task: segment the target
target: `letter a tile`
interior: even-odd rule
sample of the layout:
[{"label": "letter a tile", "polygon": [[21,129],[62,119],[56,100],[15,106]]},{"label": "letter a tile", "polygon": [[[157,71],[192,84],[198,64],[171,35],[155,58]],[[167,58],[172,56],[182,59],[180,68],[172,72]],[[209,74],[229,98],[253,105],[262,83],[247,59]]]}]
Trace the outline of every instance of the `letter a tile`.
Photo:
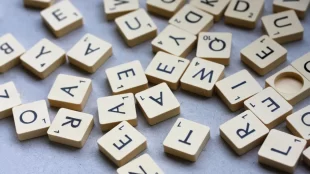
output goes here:
[{"label": "letter a tile", "polygon": [[12,115],[12,108],[21,104],[20,94],[18,92],[13,82],[7,82],[9,83],[1,84],[0,87],[0,119],[2,119],[8,117]]},{"label": "letter a tile", "polygon": [[166,18],[171,18],[186,2],[186,0],[152,0],[148,0],[146,1],[147,5],[147,10],[152,13],[157,15],[162,16]]},{"label": "letter a tile", "polygon": [[274,0],[273,3],[273,12],[276,13],[289,10],[294,10],[300,19],[303,19],[306,15],[306,13],[309,7],[310,1],[310,0]]},{"label": "letter a tile", "polygon": [[296,59],[295,61],[290,64],[305,77],[310,81],[310,52],[304,55],[300,58]]},{"label": "letter a tile", "polygon": [[139,7],[139,0],[103,0],[105,13],[106,15],[107,20],[112,20],[118,17],[126,14],[130,12],[138,9]]},{"label": "letter a tile", "polygon": [[27,7],[37,8],[39,9],[43,9],[48,7],[52,5],[53,3],[54,5],[55,0],[22,0],[24,1],[24,5]]}]

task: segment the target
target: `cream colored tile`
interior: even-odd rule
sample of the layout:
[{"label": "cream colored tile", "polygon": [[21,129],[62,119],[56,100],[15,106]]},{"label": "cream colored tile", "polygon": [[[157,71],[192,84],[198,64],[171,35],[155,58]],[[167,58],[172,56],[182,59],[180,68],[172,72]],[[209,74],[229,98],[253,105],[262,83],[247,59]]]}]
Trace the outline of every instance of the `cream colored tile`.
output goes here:
[{"label": "cream colored tile", "polygon": [[181,118],[179,118],[173,126],[163,143],[165,152],[184,159],[195,162],[206,145],[210,138],[210,128],[204,125],[188,120]]},{"label": "cream colored tile", "polygon": [[186,2],[186,0],[151,0],[147,0],[146,2],[147,6],[147,10],[152,13],[157,15],[162,16],[166,18],[171,18],[178,10],[182,8],[182,7]]},{"label": "cream colored tile", "polygon": [[55,0],[22,0],[24,1],[24,5],[27,7],[36,8],[43,9],[48,7],[55,3]]},{"label": "cream colored tile", "polygon": [[268,86],[272,87],[284,98],[292,105],[294,105],[306,98],[310,95],[310,82],[304,77],[294,68],[291,66],[287,66],[287,67],[283,69],[266,79],[265,84],[266,88]]},{"label": "cream colored tile", "polygon": [[226,142],[238,155],[242,155],[246,153],[261,144],[262,144],[266,137],[269,131],[269,130],[253,113],[249,110],[247,110],[242,113],[226,122],[220,126],[220,135]]},{"label": "cream colored tile", "polygon": [[112,20],[118,17],[130,12],[138,9],[139,7],[139,0],[121,0],[123,1],[117,0],[103,0],[105,13],[106,15],[106,19],[108,20]]},{"label": "cream colored tile", "polygon": [[42,11],[41,12],[41,16],[43,20],[47,26],[53,33],[56,37],[61,37],[82,26],[83,24],[83,17],[81,14],[73,5],[69,0],[63,0]]},{"label": "cream colored tile", "polygon": [[56,45],[50,41],[46,39],[42,39],[24,54],[20,57],[23,66],[30,71],[35,75],[42,79],[46,78],[48,76],[53,72],[61,65],[66,62],[65,52],[64,50]]},{"label": "cream colored tile", "polygon": [[286,117],[292,113],[293,107],[279,94],[273,89],[273,88],[270,87],[266,88],[262,91],[252,97],[248,99],[244,102],[245,107],[254,113],[269,129],[271,129],[275,127],[281,123],[285,121]]},{"label": "cream colored tile", "polygon": [[20,141],[35,138],[40,136],[47,135],[47,131],[50,126],[50,121],[49,114],[46,102],[45,100],[41,100],[39,101],[38,101],[14,107],[13,110],[13,114],[14,120],[17,136]]},{"label": "cream colored tile", "polygon": [[225,23],[237,26],[246,28],[253,29],[256,27],[257,22],[264,10],[264,0],[254,0],[256,1],[250,0],[231,0],[230,4],[229,4],[225,13]]},{"label": "cream colored tile", "polygon": [[185,71],[190,61],[186,59],[182,58],[163,52],[159,51],[155,56],[150,63],[145,71],[148,81],[152,83],[157,84],[164,82],[173,90],[177,90],[179,87],[181,77]]},{"label": "cream colored tile", "polygon": [[1,84],[0,87],[0,119],[2,119],[8,117],[12,115],[12,108],[17,106],[21,104],[20,94],[18,92],[13,82],[8,82],[4,84]]},{"label": "cream colored tile", "polygon": [[90,73],[94,73],[101,65],[103,65],[112,54],[112,45],[109,43],[91,34],[87,34],[80,39],[67,53],[68,59],[70,63]]},{"label": "cream colored tile", "polygon": [[193,6],[189,5],[186,5],[181,9],[169,20],[169,24],[171,24],[192,34],[196,35],[200,32],[204,31],[208,31],[213,25],[213,16]]},{"label": "cream colored tile", "polygon": [[306,13],[308,9],[310,2],[310,0],[274,0],[273,3],[273,12],[276,13],[285,11],[290,10],[294,10],[298,16],[299,18],[303,19],[306,15]]},{"label": "cream colored tile", "polygon": [[100,138],[97,142],[99,147],[99,150],[104,154],[119,167],[122,166],[128,162],[136,156],[147,148],[147,145],[146,138],[138,131],[127,122],[123,121],[107,133]]},{"label": "cream colored tile", "polygon": [[291,65],[305,77],[310,81],[310,52],[306,54],[292,62]]},{"label": "cream colored tile", "polygon": [[19,64],[20,60],[20,57],[25,51],[24,47],[18,42],[12,34],[8,33],[0,37],[0,58],[1,56],[0,63],[0,73],[3,73],[7,71],[18,64]]},{"label": "cream colored tile", "polygon": [[132,93],[136,94],[135,93],[139,92],[148,88],[148,82],[141,64],[140,61],[136,60],[131,62],[130,62],[113,67],[106,70],[106,74],[112,90],[113,94]]},{"label": "cream colored tile", "polygon": [[300,40],[303,38],[304,29],[298,18],[296,14],[293,10],[289,10],[289,11],[282,12],[262,17],[262,23],[263,28],[269,36],[271,38],[281,44],[289,43],[290,42]]},{"label": "cream colored tile", "polygon": [[274,129],[272,130],[271,130],[262,146],[261,147],[258,153],[259,158],[258,159],[259,162],[263,164],[267,165],[286,172],[293,173],[299,159],[305,147],[306,143],[306,141],[302,139],[283,132]]},{"label": "cream colored tile", "polygon": [[224,66],[210,61],[199,58],[195,57],[197,58],[194,58],[182,77],[181,80],[181,88],[184,90],[192,92],[202,96],[211,97],[213,94],[215,83],[220,80],[224,77]]},{"label": "cream colored tile", "polygon": [[48,130],[48,134],[50,141],[51,141],[71,146],[78,148],[82,148],[87,140],[89,136],[94,125],[94,120],[92,115],[67,109],[61,108],[58,112],[53,121],[49,129]]},{"label": "cream colored tile", "polygon": [[172,25],[168,25],[152,42],[152,48],[153,52],[163,51],[180,57],[186,57],[194,48],[196,44],[196,39],[198,38],[194,35],[180,29]]},{"label": "cream colored tile", "polygon": [[247,99],[254,95],[262,90],[262,88],[259,84],[251,75],[247,70],[242,70],[230,76],[223,79],[216,83],[216,91],[219,96],[223,101],[229,108],[231,111],[235,111],[241,109],[243,106],[243,102]]},{"label": "cream colored tile", "polygon": [[144,173],[150,173],[161,174],[165,174],[148,154],[144,154],[128,163],[125,165],[117,169],[117,173],[120,174],[125,174]]},{"label": "cream colored tile", "polygon": [[196,56],[202,58],[218,63],[225,65],[229,65],[231,55],[232,43],[232,34],[230,33],[225,33],[207,32],[203,32],[199,34],[198,39],[198,43],[196,52]]},{"label": "cream colored tile", "polygon": [[82,111],[87,101],[92,89],[92,84],[90,79],[74,76],[62,74],[58,75],[52,87],[48,96],[48,99],[51,106],[55,107],[72,109],[73,110]]},{"label": "cream colored tile", "polygon": [[303,159],[305,163],[309,166],[310,166],[310,147],[307,148],[307,149],[303,151]]},{"label": "cream colored tile", "polygon": [[178,101],[166,83],[162,83],[153,87],[138,93],[135,95],[137,102],[138,100],[139,105],[143,112],[144,117],[146,118],[148,123],[151,125],[153,125],[175,116],[179,114],[180,112],[180,105]]},{"label": "cream colored tile", "polygon": [[137,10],[129,13],[123,16],[116,18],[115,21],[118,30],[126,42],[128,46],[132,47],[154,38],[157,34],[157,28],[155,24],[148,14],[146,12],[144,9],[139,9]]},{"label": "cream colored tile", "polygon": [[129,123],[133,126],[137,126],[137,118],[134,95],[131,93],[126,93],[128,94],[124,94],[111,96],[99,98],[97,101],[98,109],[99,121],[101,128],[103,131],[107,131],[111,129],[123,121],[127,121]]}]

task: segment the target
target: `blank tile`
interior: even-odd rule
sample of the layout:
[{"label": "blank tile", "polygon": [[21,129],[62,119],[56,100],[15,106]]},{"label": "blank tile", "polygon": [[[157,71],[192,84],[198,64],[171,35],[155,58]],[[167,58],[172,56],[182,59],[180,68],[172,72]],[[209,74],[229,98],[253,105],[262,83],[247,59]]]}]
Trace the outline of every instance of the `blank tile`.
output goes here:
[{"label": "blank tile", "polygon": [[230,61],[232,45],[232,34],[230,33],[218,32],[220,33],[214,32],[201,32],[198,37],[198,43],[196,52],[196,56],[202,58],[218,63],[225,65],[229,65]]},{"label": "blank tile", "polygon": [[195,93],[202,96],[211,97],[213,94],[215,83],[220,80],[224,77],[224,69],[225,67],[223,65],[206,60],[196,57],[191,62],[181,79],[181,88],[184,90]]},{"label": "blank tile", "polygon": [[186,57],[194,48],[196,44],[196,40],[197,38],[196,36],[176,27],[172,25],[168,25],[152,42],[152,49],[154,53],[161,51],[165,52],[181,57]]},{"label": "blank tile", "polygon": [[148,88],[148,82],[141,64],[140,61],[136,60],[131,62],[126,63],[110,68],[109,67],[106,71],[107,78],[111,87],[113,94],[134,93],[134,94]]},{"label": "blank tile", "polygon": [[165,17],[166,18],[171,18],[186,2],[186,0],[160,0],[162,1],[156,0],[148,0],[146,1],[147,9],[148,11],[154,14]]},{"label": "blank tile", "polygon": [[273,3],[273,12],[276,13],[289,10],[294,10],[300,19],[303,19],[306,15],[306,13],[308,9],[310,2],[310,0],[274,0]]},{"label": "blank tile", "polygon": [[220,135],[225,141],[238,155],[242,155],[246,153],[261,144],[262,144],[266,137],[269,132],[269,130],[253,113],[249,110],[247,110],[242,113],[231,119],[220,126]]},{"label": "blank tile", "polygon": [[80,111],[82,111],[85,105],[92,90],[92,84],[90,79],[74,76],[62,74],[58,75],[52,87],[48,96],[48,98],[50,105],[54,107],[65,108]]},{"label": "blank tile", "polygon": [[144,9],[139,9],[135,11],[134,11],[122,16],[115,19],[115,22],[118,30],[128,46],[132,47],[154,38],[157,34],[157,28],[155,24],[148,14],[146,12]]},{"label": "blank tile", "polygon": [[41,12],[41,16],[43,20],[47,26],[53,33],[56,37],[61,37],[82,26],[83,24],[83,17],[80,13],[73,5],[70,1],[66,0],[62,1],[61,1],[42,11]]},{"label": "blank tile", "polygon": [[92,73],[96,72],[98,68],[106,62],[108,58],[112,55],[112,45],[109,43],[91,34],[85,34],[67,53],[68,59],[70,63],[90,73]]},{"label": "blank tile", "polygon": [[163,83],[161,82],[166,82],[169,87],[173,90],[177,90],[179,86],[181,77],[185,71],[190,61],[186,59],[182,58],[166,53],[159,51],[155,56],[150,63],[145,71],[145,73],[149,82],[156,84]]},{"label": "blank tile", "polygon": [[292,62],[291,65],[305,77],[310,81],[310,52],[306,54]]},{"label": "blank tile", "polygon": [[148,123],[151,125],[153,125],[180,114],[180,105],[178,101],[166,83],[162,83],[146,90],[140,92],[135,95],[137,101],[138,101],[139,105],[143,112],[144,117],[146,118]]},{"label": "blank tile", "polygon": [[61,108],[58,112],[53,121],[49,129],[48,130],[48,134],[50,141],[51,141],[71,146],[78,148],[82,148],[87,140],[89,136],[94,125],[94,120],[92,115],[67,109]]},{"label": "blank tile", "polygon": [[53,3],[54,5],[55,0],[24,0],[24,5],[27,7],[42,9],[46,8],[52,5]]},{"label": "blank tile", "polygon": [[0,119],[2,119],[8,117],[12,115],[12,108],[21,104],[20,94],[18,92],[13,82],[11,81],[0,85]]},{"label": "blank tile", "polygon": [[13,114],[16,132],[17,136],[20,141],[38,137],[45,135],[47,135],[47,131],[50,126],[50,121],[49,114],[46,102],[45,100],[41,100],[35,102],[29,103],[14,107],[13,110]]},{"label": "blank tile", "polygon": [[289,10],[289,11],[282,12],[274,14],[269,15],[262,17],[262,23],[263,28],[269,36],[271,38],[278,42],[278,43],[283,44],[295,41],[300,40],[303,38],[304,29],[298,18],[296,14],[293,10]]},{"label": "blank tile", "polygon": [[147,144],[146,139],[140,132],[133,127],[127,122],[123,121],[107,133],[100,138],[97,142],[98,144],[99,150],[104,154],[119,167],[123,166],[124,165],[131,160],[136,156],[147,148]]},{"label": "blank tile", "polygon": [[310,147],[307,148],[307,149],[303,151],[303,159],[305,163],[309,166],[310,166]]},{"label": "blank tile", "polygon": [[210,138],[210,128],[204,125],[188,120],[181,118],[179,118],[175,123],[169,133],[165,139],[163,143],[164,147],[164,151],[167,153],[184,159],[195,162],[196,161],[209,140]]},{"label": "blank tile", "polygon": [[193,6],[189,5],[186,5],[181,9],[169,20],[169,24],[171,24],[192,34],[196,35],[200,32],[204,31],[208,31],[213,25],[213,16]]},{"label": "blank tile", "polygon": [[134,95],[131,93],[126,93],[128,94],[123,94],[111,96],[103,97],[97,99],[98,110],[99,120],[100,126],[102,131],[107,131],[111,129],[123,121],[126,121],[133,126],[137,126],[137,118]]},{"label": "blank tile", "polygon": [[123,1],[117,0],[103,0],[104,5],[104,9],[107,21],[108,20],[112,20],[118,17],[130,12],[138,9],[139,7],[139,0],[127,0]]},{"label": "blank tile", "polygon": [[306,143],[306,141],[302,139],[283,132],[274,129],[272,130],[271,130],[262,146],[261,147],[258,153],[259,158],[258,159],[259,162],[266,165],[270,166],[285,172],[293,173],[299,159],[305,147]]},{"label": "blank tile", "polygon": [[245,107],[254,113],[269,129],[271,129],[275,127],[281,123],[285,121],[286,117],[292,113],[293,107],[279,94],[272,88],[271,87],[267,87],[262,91],[248,99],[244,102]]},{"label": "blank tile", "polygon": [[243,102],[247,99],[254,95],[262,90],[262,88],[259,84],[251,75],[247,70],[242,70],[230,76],[223,79],[216,83],[216,91],[219,96],[222,100],[228,107],[231,111],[235,111],[241,109],[243,106]]},{"label": "blank tile", "polygon": [[20,61],[20,57],[25,51],[24,47],[18,42],[12,34],[8,33],[0,37],[0,58],[1,56],[0,63],[0,73],[3,73],[7,71],[17,65]]},{"label": "blank tile", "polygon": [[43,79],[50,75],[53,72],[61,65],[66,62],[65,51],[50,41],[46,39],[42,39],[24,54],[20,57],[23,66],[30,71],[35,75],[40,78]]}]

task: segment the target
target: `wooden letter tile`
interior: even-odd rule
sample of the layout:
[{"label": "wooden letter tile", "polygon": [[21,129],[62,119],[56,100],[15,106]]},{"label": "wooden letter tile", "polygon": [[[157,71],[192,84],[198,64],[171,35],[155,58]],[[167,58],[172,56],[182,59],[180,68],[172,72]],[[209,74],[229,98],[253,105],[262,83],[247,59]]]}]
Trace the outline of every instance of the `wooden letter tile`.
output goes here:
[{"label": "wooden letter tile", "polygon": [[67,109],[61,108],[58,112],[53,121],[49,129],[48,130],[48,134],[50,141],[51,141],[71,146],[78,148],[82,148],[84,145],[94,125],[94,120],[92,115]]},{"label": "wooden letter tile", "polygon": [[133,12],[131,12],[123,16],[116,18],[115,21],[117,28],[126,42],[128,46],[132,47],[142,43],[143,42],[153,38],[156,37],[157,33],[157,28],[155,24],[149,16],[144,9],[140,9]]},{"label": "wooden letter tile", "polygon": [[219,96],[223,101],[229,108],[231,111],[235,111],[241,109],[243,106],[243,102],[247,99],[254,95],[262,90],[262,88],[259,84],[251,75],[247,70],[242,70],[216,83],[216,91]]},{"label": "wooden letter tile", "polygon": [[146,138],[138,131],[127,122],[123,121],[107,133],[100,138],[97,142],[99,147],[99,150],[104,154],[119,167],[122,166],[128,162],[136,156],[147,148],[147,145]]},{"label": "wooden letter tile", "polygon": [[139,0],[103,0],[105,13],[106,15],[107,20],[112,20],[118,17],[130,12],[138,9],[139,7]]},{"label": "wooden letter tile", "polygon": [[76,43],[67,53],[68,59],[70,63],[90,73],[94,73],[101,65],[105,63],[108,58],[112,55],[112,45],[109,43],[95,36],[90,34],[86,34],[83,38]]},{"label": "wooden letter tile", "polygon": [[47,131],[50,126],[50,121],[49,114],[46,102],[45,100],[41,100],[35,102],[21,105],[13,108],[13,114],[14,120],[17,136],[20,141],[25,140],[42,136],[47,134]]},{"label": "wooden letter tile", "polygon": [[267,165],[286,172],[293,173],[299,159],[306,145],[306,141],[302,139],[283,132],[274,129],[272,130],[271,130],[262,146],[261,147],[258,153],[259,158],[258,159],[259,162],[263,164]]},{"label": "wooden letter tile", "polygon": [[305,163],[309,166],[310,166],[310,147],[308,147],[305,151],[304,149],[303,155],[303,159]]},{"label": "wooden letter tile", "polygon": [[163,143],[165,152],[184,159],[195,162],[196,161],[209,140],[210,138],[210,128],[204,125],[188,120],[181,118],[179,118],[174,125],[165,139]]},{"label": "wooden letter tile", "polygon": [[182,77],[181,80],[181,88],[187,91],[189,91],[203,96],[210,97],[213,95],[214,87],[215,87],[215,83],[220,80],[224,77],[224,66],[220,64],[216,63],[196,57],[197,58],[194,58]]},{"label": "wooden letter tile", "polygon": [[291,63],[291,65],[305,77],[310,81],[310,52],[306,54],[300,58]]},{"label": "wooden letter tile", "polygon": [[153,125],[177,115],[180,113],[180,105],[178,101],[166,83],[162,83],[153,87],[138,93],[135,96],[144,115],[150,125]]},{"label": "wooden letter tile", "polygon": [[163,83],[161,82],[166,82],[169,87],[174,90],[178,89],[180,83],[179,82],[188,65],[189,65],[189,60],[182,58],[166,53],[159,51],[155,56],[150,63],[145,71],[145,73],[149,82],[156,84]]},{"label": "wooden letter tile", "polygon": [[48,7],[52,5],[53,3],[54,5],[55,0],[24,0],[24,4],[26,7],[30,7],[34,8],[43,9]]},{"label": "wooden letter tile", "polygon": [[13,82],[8,82],[4,84],[1,84],[0,87],[0,119],[2,119],[12,115],[12,108],[21,104],[20,94],[18,92]]},{"label": "wooden letter tile", "polygon": [[274,0],[273,3],[273,12],[276,13],[285,11],[290,10],[294,10],[299,18],[302,19],[306,16],[306,13],[308,9],[310,2],[310,0]]},{"label": "wooden letter tile", "polygon": [[59,75],[58,75],[54,83],[48,96],[48,99],[51,106],[62,108],[66,108],[79,111],[82,111],[87,101],[92,89],[92,84],[90,79],[62,74],[61,74]]},{"label": "wooden letter tile", "polygon": [[147,10],[152,13],[157,15],[162,16],[166,18],[171,18],[186,2],[186,0],[151,0],[147,0]]}]

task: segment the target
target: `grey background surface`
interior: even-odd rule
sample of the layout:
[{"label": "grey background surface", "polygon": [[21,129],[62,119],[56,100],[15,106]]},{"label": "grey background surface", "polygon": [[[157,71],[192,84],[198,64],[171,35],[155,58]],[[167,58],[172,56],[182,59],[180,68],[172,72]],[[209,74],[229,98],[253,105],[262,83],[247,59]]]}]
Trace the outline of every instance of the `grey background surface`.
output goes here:
[{"label": "grey background surface", "polygon": [[[14,82],[21,94],[22,102],[26,103],[46,99],[50,89],[57,75],[61,73],[91,78],[93,82],[93,90],[85,108],[84,112],[93,114],[95,119],[95,125],[83,149],[77,149],[50,142],[47,136],[21,142],[16,137],[14,122],[12,117],[0,120],[0,174],[12,173],[16,174],[53,173],[115,173],[118,168],[99,152],[96,141],[103,135],[99,127],[96,100],[100,97],[112,95],[106,77],[105,70],[110,67],[138,59],[145,69],[154,55],[151,50],[150,40],[133,48],[128,48],[117,32],[114,22],[107,22],[105,19],[102,0],[71,0],[83,15],[85,23],[83,27],[57,40],[43,24],[38,10],[24,8],[21,0],[0,0],[0,36],[11,32],[25,48],[29,49],[41,39],[46,37],[67,51],[86,33],[91,33],[113,44],[113,56],[94,74],[88,74],[66,63],[44,80],[39,80],[20,65],[3,74],[0,74],[0,84],[10,81]],[[243,111],[231,112],[217,96],[210,98],[200,97],[179,89],[174,93],[181,104],[181,114],[177,117],[168,120],[154,126],[149,126],[138,108],[138,130],[148,138],[148,149],[142,153],[148,153],[166,173],[173,174],[194,173],[198,174],[203,173],[280,173],[277,171],[259,164],[257,155],[259,148],[254,149],[243,156],[237,156],[219,136],[219,126]],[[255,30],[246,30],[225,25],[222,20],[214,25],[211,31],[233,33],[233,45],[231,59],[231,65],[226,67],[224,75],[228,76],[242,69],[247,69],[264,87],[264,80],[271,75],[290,64],[290,62],[310,51],[310,33],[310,12],[302,22],[305,30],[304,40],[284,45],[288,52],[288,60],[273,71],[263,77],[258,76],[240,61],[240,50],[263,34],[260,21]],[[211,130],[211,138],[197,162],[193,163],[178,159],[164,153],[162,142],[179,116],[209,126]],[[158,28],[158,32],[162,31],[167,24],[168,20],[151,15]],[[272,0],[266,0],[264,15],[272,14]],[[309,173],[310,169],[300,162],[295,173]],[[310,98],[307,99],[294,106],[294,112],[310,104]],[[52,120],[57,112],[56,108],[50,108],[50,116]],[[288,132],[284,123],[276,128]],[[140,6],[146,9],[145,0],[140,0]],[[191,60],[195,55],[195,49],[187,58]]]}]

